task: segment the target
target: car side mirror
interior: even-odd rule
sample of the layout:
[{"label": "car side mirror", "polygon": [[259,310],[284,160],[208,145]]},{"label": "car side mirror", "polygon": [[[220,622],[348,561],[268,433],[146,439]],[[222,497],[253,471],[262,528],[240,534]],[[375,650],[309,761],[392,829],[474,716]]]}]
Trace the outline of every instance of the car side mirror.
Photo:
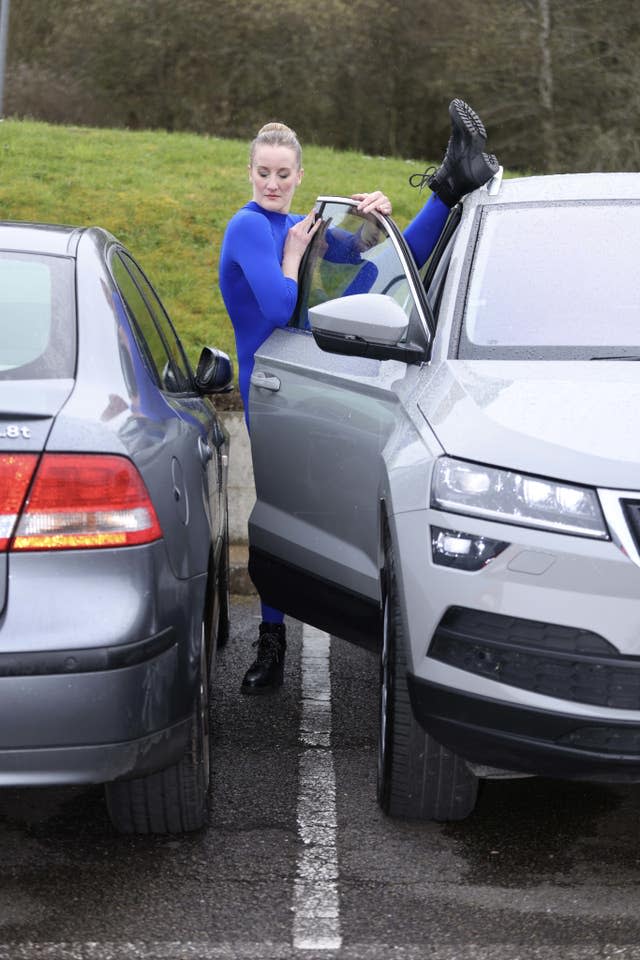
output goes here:
[{"label": "car side mirror", "polygon": [[233,365],[228,355],[222,351],[212,347],[204,347],[201,352],[195,375],[196,387],[201,394],[213,394],[230,392],[233,388]]},{"label": "car side mirror", "polygon": [[424,358],[424,350],[418,345],[405,340],[408,329],[408,318],[402,308],[390,295],[367,293],[353,295],[323,302],[309,309],[309,317],[314,338],[320,348],[328,352],[379,359],[398,359],[407,362],[421,362]]}]

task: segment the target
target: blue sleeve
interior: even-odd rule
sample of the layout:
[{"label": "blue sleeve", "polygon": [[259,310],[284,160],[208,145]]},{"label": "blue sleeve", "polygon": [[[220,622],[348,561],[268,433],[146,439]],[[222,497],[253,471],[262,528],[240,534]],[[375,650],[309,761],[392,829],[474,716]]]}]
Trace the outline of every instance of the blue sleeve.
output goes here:
[{"label": "blue sleeve", "polygon": [[298,286],[296,281],[283,275],[282,268],[273,235],[268,220],[259,214],[249,214],[230,225],[226,239],[229,255],[242,272],[265,319],[275,326],[286,326],[296,305]]},{"label": "blue sleeve", "polygon": [[328,246],[324,259],[330,262],[337,263],[357,263],[361,261],[361,252],[358,248],[356,242],[357,235],[339,228],[328,227],[325,234],[325,239]]},{"label": "blue sleeve", "polygon": [[425,264],[434,249],[451,210],[434,193],[402,233],[410,248],[415,261],[419,268]]}]

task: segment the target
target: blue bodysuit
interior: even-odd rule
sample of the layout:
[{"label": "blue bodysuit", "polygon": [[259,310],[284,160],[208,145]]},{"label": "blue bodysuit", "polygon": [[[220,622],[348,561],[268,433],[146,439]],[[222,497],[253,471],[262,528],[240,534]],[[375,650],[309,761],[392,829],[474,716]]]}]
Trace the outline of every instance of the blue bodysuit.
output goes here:
[{"label": "blue bodysuit", "polygon": [[[290,228],[305,215],[274,213],[251,200],[232,217],[224,235],[219,264],[219,283],[224,302],[234,329],[237,350],[239,385],[248,426],[249,386],[256,351],[276,328],[287,326],[296,305],[298,290],[297,282],[284,276],[281,267],[285,241]],[[425,263],[433,250],[450,212],[448,207],[433,194],[403,233],[419,268]],[[283,614],[262,604],[263,620],[282,623]]]}]

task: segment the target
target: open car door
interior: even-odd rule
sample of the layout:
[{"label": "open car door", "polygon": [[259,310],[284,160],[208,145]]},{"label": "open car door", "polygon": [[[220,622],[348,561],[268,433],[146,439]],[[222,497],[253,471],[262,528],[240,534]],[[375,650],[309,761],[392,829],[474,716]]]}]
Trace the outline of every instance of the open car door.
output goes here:
[{"label": "open car door", "polygon": [[[298,305],[288,328],[276,330],[257,352],[250,390],[249,413],[257,501],[249,520],[250,572],[263,600],[300,620],[369,647],[378,643],[381,624],[381,519],[386,490],[383,450],[402,426],[403,413],[397,397],[412,389],[431,337],[429,310],[413,259],[400,233],[389,218],[357,213],[350,199],[320,198],[318,205],[324,224],[311,245],[300,272]],[[371,349],[368,356],[348,355],[361,352],[357,337],[339,337],[311,330],[311,321],[318,312],[330,313],[335,300],[353,296],[348,310],[371,320],[381,303],[405,324],[400,343],[393,351]]]}]

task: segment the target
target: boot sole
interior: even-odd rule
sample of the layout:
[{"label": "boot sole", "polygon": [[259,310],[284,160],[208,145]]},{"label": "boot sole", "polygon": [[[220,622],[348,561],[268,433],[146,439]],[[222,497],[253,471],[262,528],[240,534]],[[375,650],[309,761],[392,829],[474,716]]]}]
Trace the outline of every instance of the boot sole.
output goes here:
[{"label": "boot sole", "polygon": [[486,129],[480,118],[470,106],[463,100],[457,98],[452,100],[449,106],[449,113],[452,124],[456,126],[468,138],[473,146],[482,149],[486,141]]}]

